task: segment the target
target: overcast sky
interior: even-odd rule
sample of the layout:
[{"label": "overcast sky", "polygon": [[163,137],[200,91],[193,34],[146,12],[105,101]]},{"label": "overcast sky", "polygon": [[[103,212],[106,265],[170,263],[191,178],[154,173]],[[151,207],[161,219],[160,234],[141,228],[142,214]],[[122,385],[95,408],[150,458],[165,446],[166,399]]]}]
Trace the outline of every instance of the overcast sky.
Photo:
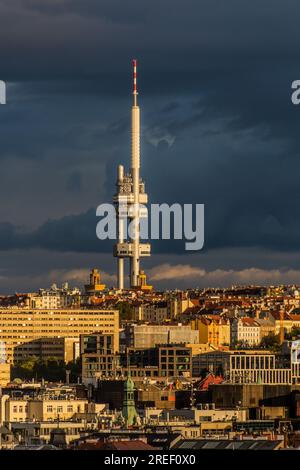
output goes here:
[{"label": "overcast sky", "polygon": [[291,82],[300,78],[299,1],[295,0],[206,0],[151,0],[0,0],[0,40],[1,80],[7,81],[7,104],[0,107],[0,293],[30,290],[68,279],[74,284],[81,285],[91,267],[99,266],[108,285],[114,284],[116,263],[110,253],[111,246],[96,239],[96,207],[103,202],[110,202],[114,193],[117,163],[130,163],[131,58],[136,57],[139,62],[139,98],[142,114],[142,173],[151,202],[205,203],[205,249],[195,254],[185,252],[183,243],[154,243],[152,257],[143,263],[156,287],[182,287],[254,282],[261,283],[300,282],[300,131],[300,108],[291,103]]}]

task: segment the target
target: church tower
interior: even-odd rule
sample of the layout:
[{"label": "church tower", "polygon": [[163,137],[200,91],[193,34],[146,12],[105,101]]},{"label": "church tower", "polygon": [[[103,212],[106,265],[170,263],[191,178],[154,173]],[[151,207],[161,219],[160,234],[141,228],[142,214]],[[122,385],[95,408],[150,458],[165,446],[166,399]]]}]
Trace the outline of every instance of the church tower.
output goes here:
[{"label": "church tower", "polygon": [[135,388],[134,383],[130,376],[130,374],[124,384],[124,395],[122,413],[127,428],[128,427],[137,424],[139,420],[139,417],[135,407],[134,394]]}]

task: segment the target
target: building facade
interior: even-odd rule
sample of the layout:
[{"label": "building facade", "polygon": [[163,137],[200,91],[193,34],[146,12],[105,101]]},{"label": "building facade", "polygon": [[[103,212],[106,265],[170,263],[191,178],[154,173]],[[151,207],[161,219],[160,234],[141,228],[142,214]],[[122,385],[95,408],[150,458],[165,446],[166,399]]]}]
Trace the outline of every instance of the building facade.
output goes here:
[{"label": "building facade", "polygon": [[8,363],[3,362],[2,364],[0,361],[0,387],[5,387],[11,380],[11,365]]},{"label": "building facade", "polygon": [[63,398],[55,396],[46,396],[34,398],[30,398],[25,396],[18,398],[11,397],[7,395],[2,395],[0,403],[1,410],[0,414],[2,423],[34,421],[46,421],[69,420],[77,413],[83,413],[87,410],[88,400],[86,399],[79,399],[69,396]]},{"label": "building facade", "polygon": [[199,332],[199,343],[207,343],[217,347],[230,344],[230,324],[229,320],[221,317],[217,315],[213,315],[200,318],[201,319],[194,320],[195,328],[198,328]]},{"label": "building facade", "polygon": [[292,372],[291,368],[282,368],[278,367],[275,355],[268,353],[261,353],[251,354],[251,350],[249,353],[233,354],[230,357],[230,377],[229,381],[232,383],[243,384],[271,384],[275,385],[288,384],[292,384]]},{"label": "building facade", "polygon": [[129,347],[140,348],[149,348],[154,347],[159,344],[171,344],[188,343],[195,344],[199,343],[199,332],[192,329],[191,325],[185,325],[178,323],[179,324],[156,325],[145,324],[141,325],[130,325],[126,330],[127,344]]},{"label": "building facade", "polygon": [[133,306],[134,312],[133,317],[135,321],[141,321],[148,322],[159,323],[163,322],[168,319],[168,309],[167,302],[157,302],[155,303],[139,303]]},{"label": "building facade", "polygon": [[88,334],[93,333],[96,329],[106,334],[110,334],[114,335],[114,352],[118,351],[119,347],[119,312],[115,310],[85,309],[33,309],[7,308],[5,309],[0,309],[0,338],[1,358],[12,363],[19,361],[36,352],[37,344],[36,342],[42,338],[79,338],[79,334]]},{"label": "building facade", "polygon": [[82,380],[85,385],[92,384],[96,385],[98,379],[109,377],[111,378],[115,376],[119,361],[114,344],[116,339],[113,334],[95,333],[91,335],[80,335],[80,348],[82,363]]},{"label": "building facade", "polygon": [[159,376],[163,378],[172,378],[185,377],[187,378],[192,376],[192,353],[191,348],[186,347],[183,345],[160,345],[158,349],[159,351]]},{"label": "building facade", "polygon": [[246,317],[239,317],[241,318],[236,318],[232,320],[231,327],[231,344],[234,345],[240,343],[244,345],[251,346],[251,347],[256,346],[260,343],[261,339],[261,332],[259,323],[255,319]]}]

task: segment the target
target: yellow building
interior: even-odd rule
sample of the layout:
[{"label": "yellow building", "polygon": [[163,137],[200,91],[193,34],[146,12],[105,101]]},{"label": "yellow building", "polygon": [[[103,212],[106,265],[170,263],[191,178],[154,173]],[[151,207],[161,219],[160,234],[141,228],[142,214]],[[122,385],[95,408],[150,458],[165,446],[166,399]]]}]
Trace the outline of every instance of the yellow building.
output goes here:
[{"label": "yellow building", "polygon": [[199,343],[206,343],[218,347],[230,344],[230,324],[229,320],[224,319],[217,315],[211,315],[195,319],[191,322],[193,329],[199,330]]},{"label": "yellow building", "polygon": [[13,398],[6,395],[1,396],[1,422],[8,422],[41,421],[57,421],[58,419],[62,421],[70,420],[76,413],[84,413],[87,411],[88,403],[88,399],[78,399],[70,397],[66,397],[66,399],[62,399],[59,397],[42,397],[33,399],[24,397],[20,398]]},{"label": "yellow building", "polygon": [[[114,335],[114,352],[119,351],[119,312],[115,310],[85,309],[59,309],[55,310],[35,309],[25,309],[13,307],[13,308],[0,309],[0,353],[1,359],[12,363],[24,359],[25,356],[36,355],[37,342],[42,338],[66,338],[79,339],[80,334],[89,334],[95,331]],[[49,347],[53,352],[53,345],[50,340]]]},{"label": "yellow building", "polygon": [[184,345],[192,350],[192,356],[193,356],[216,350],[217,349],[213,346],[206,343],[201,344],[203,343],[195,344],[187,343]]},{"label": "yellow building", "polygon": [[147,284],[147,277],[145,273],[146,272],[142,270],[139,272],[138,281],[139,289],[145,291],[151,291],[153,288],[153,286]]},{"label": "yellow building", "polygon": [[96,293],[101,292],[106,288],[106,284],[101,284],[101,278],[100,273],[98,269],[94,268],[93,270],[92,268],[90,275],[89,284],[85,284],[85,290],[87,294],[91,294],[95,295]]},{"label": "yellow building", "polygon": [[5,387],[11,380],[11,365],[8,363],[0,363],[0,387]]}]

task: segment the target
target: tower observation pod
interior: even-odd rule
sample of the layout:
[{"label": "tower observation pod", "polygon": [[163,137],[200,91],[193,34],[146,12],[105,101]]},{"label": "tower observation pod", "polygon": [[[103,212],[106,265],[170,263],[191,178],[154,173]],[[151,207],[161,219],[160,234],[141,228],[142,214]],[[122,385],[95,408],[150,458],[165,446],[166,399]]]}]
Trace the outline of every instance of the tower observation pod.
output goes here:
[{"label": "tower observation pod", "polygon": [[[140,238],[140,218],[148,214],[143,214],[143,210],[139,207],[140,203],[144,206],[148,201],[144,183],[140,177],[140,109],[138,105],[137,78],[137,60],[133,58],[133,104],[131,110],[131,165],[130,172],[125,174],[123,165],[118,165],[117,192],[114,197],[114,203],[116,207],[118,231],[118,238],[117,243],[114,248],[114,255],[117,259],[118,267],[118,290],[124,290],[124,259],[129,258],[130,274],[130,279],[129,283],[131,289],[148,289],[152,288],[146,284],[144,271],[140,271],[140,258],[146,256],[150,256],[151,249],[149,243],[141,243]],[[127,220],[130,224],[127,228]]]}]

